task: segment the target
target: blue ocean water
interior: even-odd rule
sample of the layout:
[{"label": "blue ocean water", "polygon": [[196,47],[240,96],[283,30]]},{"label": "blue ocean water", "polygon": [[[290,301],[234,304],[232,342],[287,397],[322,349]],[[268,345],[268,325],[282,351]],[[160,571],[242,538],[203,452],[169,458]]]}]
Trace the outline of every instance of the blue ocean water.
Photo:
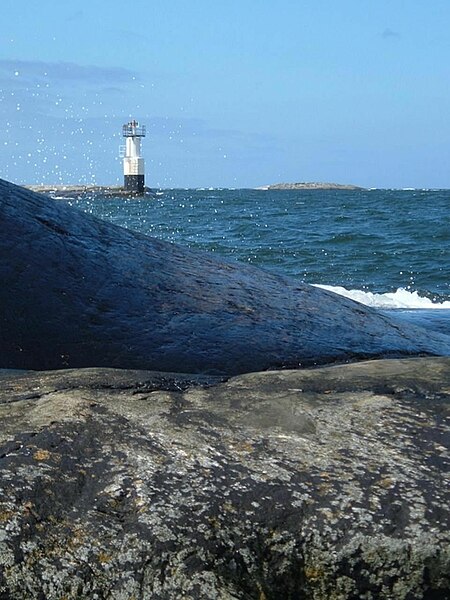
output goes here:
[{"label": "blue ocean water", "polygon": [[450,190],[255,190],[249,189],[227,190],[163,190],[158,196],[132,199],[95,197],[65,200],[82,209],[114,223],[158,238],[201,249],[239,261],[246,262],[314,284],[323,285],[366,304],[389,310],[402,310],[407,318],[425,321],[433,320],[433,327],[450,331]]}]

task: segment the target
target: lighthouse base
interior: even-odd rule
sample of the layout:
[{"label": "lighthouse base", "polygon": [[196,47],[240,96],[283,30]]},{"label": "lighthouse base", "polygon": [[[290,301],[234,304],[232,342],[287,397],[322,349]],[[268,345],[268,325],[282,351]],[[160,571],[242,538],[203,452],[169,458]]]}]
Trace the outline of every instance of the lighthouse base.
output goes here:
[{"label": "lighthouse base", "polygon": [[137,194],[144,194],[145,190],[144,175],[124,175],[124,187],[126,191],[133,192]]}]

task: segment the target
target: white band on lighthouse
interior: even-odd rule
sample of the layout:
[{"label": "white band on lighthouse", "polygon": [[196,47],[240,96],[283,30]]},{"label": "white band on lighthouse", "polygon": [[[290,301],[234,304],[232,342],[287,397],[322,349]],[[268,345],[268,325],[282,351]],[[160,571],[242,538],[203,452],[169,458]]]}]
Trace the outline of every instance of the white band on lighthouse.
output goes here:
[{"label": "white band on lighthouse", "polygon": [[140,175],[144,176],[145,174],[144,163],[144,159],[140,157],[141,158],[132,158],[124,157],[123,167],[124,169],[124,175]]}]

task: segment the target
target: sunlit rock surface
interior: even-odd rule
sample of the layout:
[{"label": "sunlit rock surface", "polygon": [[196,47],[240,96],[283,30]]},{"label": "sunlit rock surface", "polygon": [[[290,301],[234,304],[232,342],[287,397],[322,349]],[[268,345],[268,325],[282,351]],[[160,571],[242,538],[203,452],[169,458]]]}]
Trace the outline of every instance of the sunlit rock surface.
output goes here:
[{"label": "sunlit rock surface", "polygon": [[350,358],[425,353],[441,355],[450,354],[450,338],[393,321],[372,309],[331,293],[246,265],[219,260],[211,255],[160,241],[104,222],[64,204],[0,180],[0,367],[42,369],[93,366],[154,369],[162,371],[218,373],[234,374],[284,365],[312,364]]},{"label": "sunlit rock surface", "polygon": [[115,600],[171,600],[179,598],[233,600],[442,600],[450,598],[449,434],[450,358],[372,361],[310,370],[252,373],[221,382],[213,378],[145,372],[95,369],[2,375],[0,385],[0,598],[11,600],[97,598]]}]

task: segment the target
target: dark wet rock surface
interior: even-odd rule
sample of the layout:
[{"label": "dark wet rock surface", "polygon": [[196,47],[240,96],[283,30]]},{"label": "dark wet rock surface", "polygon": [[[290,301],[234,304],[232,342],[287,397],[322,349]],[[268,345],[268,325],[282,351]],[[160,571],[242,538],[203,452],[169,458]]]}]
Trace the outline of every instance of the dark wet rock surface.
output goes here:
[{"label": "dark wet rock surface", "polygon": [[329,292],[246,265],[218,260],[214,256],[160,241],[112,225],[51,199],[0,180],[0,368],[47,369],[96,366],[192,373],[234,374],[277,367],[319,364],[341,360],[423,354],[450,355],[450,337],[436,332],[430,333]]},{"label": "dark wet rock surface", "polygon": [[0,599],[52,599],[170,600],[175,599],[267,600],[294,599],[441,600],[450,598],[449,439],[450,358],[420,358],[376,361],[306,370],[252,373],[221,381],[211,377],[104,369],[88,369],[34,373],[3,373],[0,385]]}]

